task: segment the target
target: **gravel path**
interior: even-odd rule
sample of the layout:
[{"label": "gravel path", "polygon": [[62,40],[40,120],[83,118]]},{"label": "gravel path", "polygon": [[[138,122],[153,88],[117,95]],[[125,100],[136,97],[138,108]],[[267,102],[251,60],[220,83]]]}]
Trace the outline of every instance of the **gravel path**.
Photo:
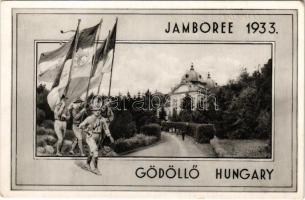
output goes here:
[{"label": "gravel path", "polygon": [[149,156],[172,157],[216,157],[216,155],[211,145],[209,144],[199,144],[194,141],[194,139],[188,136],[185,137],[185,140],[182,140],[182,136],[180,135],[176,135],[175,133],[163,132],[161,134],[161,141],[159,144],[125,155],[126,156]]}]

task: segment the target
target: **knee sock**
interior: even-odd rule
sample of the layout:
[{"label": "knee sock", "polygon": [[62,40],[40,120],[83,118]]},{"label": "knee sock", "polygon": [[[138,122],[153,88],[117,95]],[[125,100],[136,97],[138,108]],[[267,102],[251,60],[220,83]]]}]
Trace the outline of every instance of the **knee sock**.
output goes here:
[{"label": "knee sock", "polygon": [[98,168],[98,157],[94,157],[93,159],[94,167],[97,168]]},{"label": "knee sock", "polygon": [[90,165],[92,159],[92,155],[89,155],[87,159],[87,164]]}]

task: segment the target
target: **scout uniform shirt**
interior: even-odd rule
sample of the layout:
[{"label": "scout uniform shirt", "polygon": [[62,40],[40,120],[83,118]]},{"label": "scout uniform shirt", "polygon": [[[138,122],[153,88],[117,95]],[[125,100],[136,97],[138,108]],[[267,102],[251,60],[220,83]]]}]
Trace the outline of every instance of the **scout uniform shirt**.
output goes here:
[{"label": "scout uniform shirt", "polygon": [[72,112],[73,124],[77,125],[78,126],[80,124],[84,114],[85,114],[86,111],[81,107],[77,108],[72,108]]},{"label": "scout uniform shirt", "polygon": [[92,115],[88,117],[81,123],[79,127],[82,128],[84,127],[85,129],[84,130],[89,136],[93,134],[101,134],[103,129],[104,131],[107,136],[111,136],[106,119],[102,117],[98,117],[93,114]]}]

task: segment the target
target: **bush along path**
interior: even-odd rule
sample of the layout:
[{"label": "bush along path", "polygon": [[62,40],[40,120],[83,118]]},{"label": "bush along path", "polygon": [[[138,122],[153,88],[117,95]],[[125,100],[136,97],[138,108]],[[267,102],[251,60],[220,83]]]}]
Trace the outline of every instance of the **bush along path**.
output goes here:
[{"label": "bush along path", "polygon": [[158,145],[149,146],[138,151],[125,155],[126,156],[135,156],[168,157],[208,157],[212,158],[217,156],[216,155],[212,147],[209,143],[200,144],[195,141],[192,137],[187,136],[186,135],[184,140],[182,139],[182,135],[177,135],[176,133],[162,132],[161,135],[161,141]]}]

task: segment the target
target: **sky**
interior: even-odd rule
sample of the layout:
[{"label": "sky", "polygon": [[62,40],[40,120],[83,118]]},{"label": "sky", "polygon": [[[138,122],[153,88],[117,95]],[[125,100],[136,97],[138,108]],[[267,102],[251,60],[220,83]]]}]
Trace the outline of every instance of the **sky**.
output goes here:
[{"label": "sky", "polygon": [[[218,43],[208,44],[128,44],[119,42],[116,46],[114,60],[112,81],[111,94],[117,94],[119,93],[126,94],[128,90],[132,95],[139,92],[144,92],[148,89],[153,92],[157,90],[162,93],[166,93],[170,92],[171,88],[180,83],[182,77],[190,68],[192,62],[194,65],[194,69],[204,77],[206,77],[209,71],[212,79],[220,85],[224,85],[231,79],[236,79],[240,73],[243,67],[246,67],[249,74],[258,69],[258,65],[263,66],[271,56],[271,45],[257,44],[220,44]],[[59,44],[43,44],[39,43],[38,48],[38,55],[42,52],[58,48]],[[102,88],[102,93],[107,94],[109,87],[109,74],[103,77]]]},{"label": "sky", "polygon": [[[31,33],[31,37],[37,38],[41,41],[59,41],[66,40],[72,37],[74,33],[61,34],[59,30],[66,30],[75,29],[77,23],[77,19],[81,19],[81,29],[95,25],[103,18],[102,28],[100,34],[100,39],[106,38],[108,31],[112,29],[115,21],[115,17],[118,17],[117,42],[115,51],[112,82],[111,94],[117,94],[120,92],[124,94],[128,91],[133,95],[139,92],[144,92],[148,89],[152,91],[157,90],[164,93],[168,93],[176,85],[180,83],[181,78],[190,67],[192,62],[196,71],[200,73],[203,77],[209,72],[214,80],[220,85],[224,85],[231,79],[236,79],[240,73],[242,68],[246,67],[249,73],[258,69],[258,65],[263,66],[271,56],[271,44],[219,43],[222,41],[247,41],[249,36],[241,31],[234,34],[215,35],[205,34],[190,34],[186,35],[178,34],[169,35],[164,33],[164,29],[169,21],[185,21],[194,20],[203,21],[202,17],[189,15],[178,16],[164,15],[160,16],[152,15],[103,15],[99,14],[89,15],[43,15],[39,18],[28,15],[20,19],[20,29]],[[203,20],[210,21],[234,21],[236,30],[238,30],[245,21],[249,20],[249,16],[236,17],[232,16],[224,16],[206,15]],[[37,58],[43,52],[54,50],[60,46],[59,43],[38,43]],[[109,74],[104,76],[102,87],[102,92],[107,95],[109,84]],[[27,27],[36,27],[38,26],[42,28],[28,30]],[[217,43],[206,43],[211,40],[219,42]],[[198,40],[201,44],[192,44]],[[178,40],[180,44],[173,43]],[[257,40],[253,35],[253,40]]]},{"label": "sky", "polygon": [[129,45],[123,44],[117,46],[115,57],[113,72],[113,91],[121,91],[125,93],[126,89],[133,93],[138,90],[142,91],[148,89],[152,91],[157,90],[161,92],[168,93],[170,89],[180,82],[182,77],[190,68],[192,62],[194,65],[194,69],[204,77],[206,77],[208,72],[211,74],[211,78],[220,85],[224,85],[231,79],[235,79],[240,74],[242,67],[246,67],[249,73],[257,70],[259,63],[262,67],[271,56],[271,45],[264,45],[208,44],[139,44]]}]

